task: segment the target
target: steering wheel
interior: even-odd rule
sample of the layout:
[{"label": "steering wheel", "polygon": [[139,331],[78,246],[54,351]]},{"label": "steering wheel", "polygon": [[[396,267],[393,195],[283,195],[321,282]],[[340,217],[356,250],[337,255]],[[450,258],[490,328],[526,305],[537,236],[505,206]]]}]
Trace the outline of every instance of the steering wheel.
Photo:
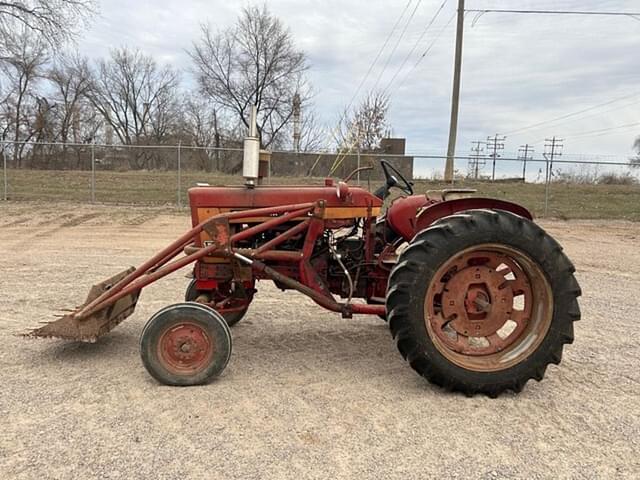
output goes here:
[{"label": "steering wheel", "polygon": [[397,187],[405,193],[412,196],[414,192],[412,182],[409,182],[395,167],[385,160],[380,161],[386,179],[385,184],[375,194],[381,198],[386,197],[390,188]]}]

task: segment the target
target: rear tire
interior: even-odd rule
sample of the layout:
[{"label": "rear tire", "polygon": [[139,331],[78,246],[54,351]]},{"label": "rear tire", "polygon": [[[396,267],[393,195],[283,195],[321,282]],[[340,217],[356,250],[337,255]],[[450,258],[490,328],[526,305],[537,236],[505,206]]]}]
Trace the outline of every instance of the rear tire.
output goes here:
[{"label": "rear tire", "polygon": [[[228,326],[232,326],[238,323],[246,314],[248,310],[250,301],[249,299],[245,308],[241,310],[237,311],[225,312],[219,312],[225,320]],[[189,284],[185,292],[185,302],[195,302],[199,295],[209,292],[197,290],[196,285],[196,279],[192,279]],[[211,292],[214,296],[216,292]]]},{"label": "rear tire", "polygon": [[[541,228],[532,222],[506,211],[471,210],[444,218],[417,234],[409,246],[401,255],[389,279],[386,308],[392,334],[402,355],[418,373],[434,384],[470,395],[481,393],[494,397],[507,390],[520,391],[529,379],[542,380],[548,364],[560,364],[564,344],[573,343],[573,322],[581,319],[577,298],[582,293],[574,276],[575,269],[558,243]],[[508,322],[513,323],[511,333],[501,334]],[[516,298],[522,298],[523,309],[516,305]]]},{"label": "rear tire", "polygon": [[231,355],[232,343],[230,331],[225,321],[219,313],[204,305],[190,302],[172,305],[164,308],[151,317],[143,329],[140,342],[140,350],[142,362],[150,375],[163,384],[175,386],[188,386],[206,383],[221,373],[227,365]]}]

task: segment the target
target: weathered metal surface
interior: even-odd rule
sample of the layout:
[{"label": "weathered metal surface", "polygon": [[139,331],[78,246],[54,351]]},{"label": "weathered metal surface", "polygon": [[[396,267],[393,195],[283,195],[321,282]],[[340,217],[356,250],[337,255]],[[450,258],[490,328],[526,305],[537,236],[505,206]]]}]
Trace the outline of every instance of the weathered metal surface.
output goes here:
[{"label": "weathered metal surface", "polygon": [[409,242],[417,233],[428,227],[440,218],[467,210],[476,209],[483,209],[506,210],[528,219],[532,219],[531,213],[523,207],[511,202],[496,199],[471,197],[442,201],[438,201],[427,195],[416,195],[395,200],[387,212],[386,218],[392,229]]},{"label": "weathered metal surface", "polygon": [[[550,288],[544,274],[523,254],[510,247],[497,244],[488,244],[470,248],[464,252],[451,258],[441,266],[435,274],[425,297],[425,322],[428,331],[435,335],[436,344],[445,356],[450,355],[458,364],[470,369],[477,369],[481,360],[483,369],[499,369],[506,363],[527,355],[535,342],[540,342],[550,321],[551,310],[548,309]],[[509,351],[517,352],[509,355]]]},{"label": "weathered metal surface", "polygon": [[[391,268],[376,259],[380,250],[375,219],[379,214],[382,201],[364,189],[341,182],[318,187],[259,187],[251,189],[236,187],[194,188],[189,191],[194,227],[137,268],[132,268],[96,286],[82,306],[58,320],[31,332],[32,336],[51,336],[88,341],[93,341],[110,330],[132,313],[141,288],[193,262],[199,262],[194,270],[198,288],[211,294],[211,304],[222,310],[238,310],[247,306],[250,299],[231,296],[217,298],[211,293],[220,290],[225,282],[250,285],[251,291],[256,278],[271,278],[279,287],[295,289],[310,297],[323,307],[349,317],[354,313],[384,314],[384,304],[340,303],[334,298],[333,293],[341,294],[339,279],[327,280],[327,260],[315,259],[316,246],[325,241],[328,230],[360,225],[363,244],[362,261],[366,271],[351,272],[357,279],[366,277],[369,287],[361,289],[359,295],[382,296]],[[485,321],[479,331],[475,316],[502,318],[506,313],[494,300],[499,297],[500,304],[508,305],[513,296],[501,291],[499,274],[486,272],[490,267],[479,266],[476,273],[462,274],[451,280],[451,290],[442,297],[451,304],[444,313],[460,317],[451,325],[463,331],[474,328],[481,333],[489,333],[499,321]],[[462,199],[436,203],[425,195],[417,195],[398,200],[390,208],[387,218],[390,227],[406,238],[410,238],[423,226],[444,215],[471,208],[501,207],[530,218],[525,209],[506,202],[484,199]],[[255,262],[251,267],[238,262],[234,257],[237,253]],[[384,259],[394,253],[395,246],[382,245]],[[473,274],[482,276],[481,285],[472,284]],[[174,259],[183,250],[187,256]],[[218,258],[224,263],[208,263]],[[465,309],[466,315],[464,320],[460,309]]]},{"label": "weathered metal surface", "polygon": [[[485,355],[500,352],[515,342],[526,328],[530,316],[533,297],[530,281],[521,267],[504,253],[497,251],[478,249],[453,258],[443,266],[444,280],[435,283],[430,290],[430,297],[433,301],[438,296],[441,309],[437,314],[433,313],[430,317],[433,330],[446,345],[454,351],[468,355]],[[484,338],[488,341],[484,346],[463,341],[461,338]],[[508,321],[514,321],[513,329],[502,337],[499,333]],[[513,298],[523,295],[522,302],[524,309],[517,310]],[[455,336],[451,335],[451,329],[455,332]]]},{"label": "weathered metal surface", "polygon": [[195,322],[184,321],[165,330],[161,335],[158,344],[158,359],[164,368],[174,375],[191,374],[200,370],[209,363],[215,352],[214,343],[204,328],[199,324]]},{"label": "weathered metal surface", "polygon": [[189,197],[192,210],[196,210],[200,207],[209,207],[239,209],[252,209],[285,205],[293,203],[311,203],[321,199],[325,201],[328,207],[351,206],[358,206],[365,207],[370,204],[376,207],[381,207],[383,202],[365,189],[353,186],[349,186],[347,195],[338,198],[338,186],[283,186],[261,186],[250,190],[243,187],[194,187],[189,190]]},{"label": "weathered metal surface", "polygon": [[92,287],[84,304],[74,311],[66,314],[58,319],[26,333],[25,336],[38,337],[53,337],[93,343],[101,336],[107,333],[133,313],[141,290],[132,291],[115,302],[87,316],[77,315],[83,308],[135,270],[132,267]]}]

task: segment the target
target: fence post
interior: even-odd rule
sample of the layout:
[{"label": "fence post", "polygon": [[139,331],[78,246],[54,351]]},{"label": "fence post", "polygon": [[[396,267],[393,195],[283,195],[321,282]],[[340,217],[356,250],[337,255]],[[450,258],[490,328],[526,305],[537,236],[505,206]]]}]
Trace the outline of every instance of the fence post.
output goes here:
[{"label": "fence post", "polygon": [[357,171],[357,183],[360,187],[361,184],[360,179],[360,171],[359,171],[361,164],[361,160],[360,153],[361,155],[360,146],[358,143],[357,154],[357,167],[356,165]]},{"label": "fence post", "polygon": [[267,185],[271,185],[271,155],[269,156],[269,160],[267,163]]},{"label": "fence post", "polygon": [[3,157],[3,179],[4,177],[3,184],[4,184],[3,197],[4,201],[8,201],[8,191],[7,168],[7,157],[6,155],[7,143],[3,143],[2,147]]},{"label": "fence post", "polygon": [[178,208],[182,208],[181,189],[181,141],[179,141],[177,148],[177,202]]},{"label": "fence post", "polygon": [[95,139],[91,144],[91,203],[95,203]]}]

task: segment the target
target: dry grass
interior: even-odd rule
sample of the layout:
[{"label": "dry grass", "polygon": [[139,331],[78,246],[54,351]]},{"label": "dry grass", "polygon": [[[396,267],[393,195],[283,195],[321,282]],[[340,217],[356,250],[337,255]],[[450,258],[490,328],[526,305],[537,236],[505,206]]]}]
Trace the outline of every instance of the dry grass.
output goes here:
[{"label": "dry grass", "polygon": [[[622,219],[640,221],[640,185],[609,185],[553,184],[550,188],[547,217],[566,219]],[[145,171],[125,172],[97,172],[95,198],[98,203],[117,204],[164,205],[177,203],[177,174],[173,172]],[[91,200],[91,172],[74,171],[8,170],[9,198],[13,200],[33,200],[87,202]],[[456,184],[455,188],[475,188],[478,195],[510,200],[520,203],[531,210],[539,217],[545,214],[545,186],[537,184],[476,182]],[[242,180],[238,177],[202,172],[182,172],[181,180],[183,205],[187,205],[186,190],[198,182],[206,182],[212,185],[239,184]],[[271,179],[271,183],[294,184],[323,183],[321,178],[278,177]],[[451,187],[441,182],[417,180],[415,188],[417,192]],[[375,188],[379,182],[372,182],[371,189]]]}]

